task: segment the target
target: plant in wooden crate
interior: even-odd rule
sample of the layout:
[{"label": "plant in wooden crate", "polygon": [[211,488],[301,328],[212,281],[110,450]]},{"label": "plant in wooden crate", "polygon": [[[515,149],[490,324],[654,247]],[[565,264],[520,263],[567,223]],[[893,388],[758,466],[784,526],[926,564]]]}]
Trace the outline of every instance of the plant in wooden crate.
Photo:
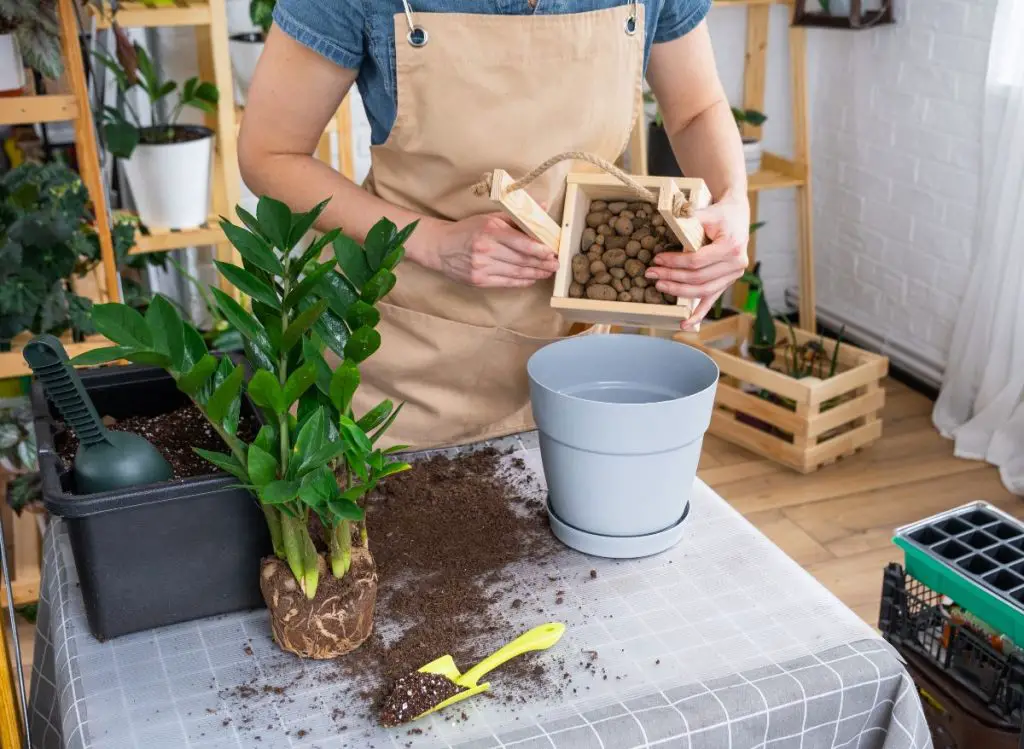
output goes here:
[{"label": "plant in wooden crate", "polygon": [[22,90],[25,85],[24,68],[27,64],[46,78],[57,79],[63,74],[63,66],[55,0],[0,0],[0,91]]},{"label": "plant in wooden crate", "polygon": [[[743,136],[742,140],[748,175],[760,171],[762,156],[762,147],[760,139],[750,136]],[[732,112],[738,127],[746,124],[759,128],[767,119],[766,115],[757,110],[732,107]]]},{"label": "plant in wooden crate", "polygon": [[[103,51],[94,52],[98,61],[113,75],[119,95],[117,106],[104,106],[102,130],[106,146],[113,155],[121,159],[140,220],[146,227],[180,229],[196,227],[206,223],[210,204],[210,187],[214,132],[205,126],[180,124],[179,120],[186,107],[210,113],[215,111],[219,96],[216,86],[193,77],[178,86],[177,82],[163,80],[145,49],[137,43],[130,47],[119,43],[116,58]],[[149,107],[141,112],[132,104],[135,90],[141,90]],[[161,117],[159,106],[173,94],[178,98],[165,117]]]},{"label": "plant in wooden crate", "polygon": [[[100,249],[93,211],[87,191],[77,173],[58,163],[42,164],[26,163],[0,177],[0,351],[10,350],[14,338],[24,332],[66,334],[77,342],[95,331],[89,316],[91,301],[75,292],[73,281],[92,271],[100,261]],[[134,239],[134,229],[117,223],[113,232],[116,258],[124,262]]]},{"label": "plant in wooden crate", "polygon": [[881,436],[880,413],[885,401],[881,383],[887,372],[887,359],[844,343],[841,332],[835,339],[796,329],[788,319],[776,319],[766,299],[760,278],[755,276],[750,285],[760,292],[754,315],[744,312],[696,334],[677,336],[680,341],[699,347],[715,359],[722,373],[710,432],[802,472],[810,472],[875,441]]},{"label": "plant in wooden crate", "polygon": [[249,16],[251,23],[258,31],[243,32],[232,35],[229,40],[229,47],[233,71],[238,91],[236,101],[241,107],[245,104],[248,90],[258,61],[264,48],[265,40],[273,21],[273,13],[277,0],[251,0],[249,4]]},{"label": "plant in wooden crate", "polygon": [[[124,304],[97,305],[92,313],[98,329],[118,345],[77,356],[75,364],[93,364],[123,358],[165,367],[222,438],[231,453],[196,451],[216,466],[234,475],[259,498],[270,529],[275,555],[262,561],[261,586],[279,646],[302,657],[333,658],[357,648],[370,634],[376,593],[376,570],[368,547],[362,500],[384,478],[410,467],[393,456],[400,448],[382,450],[374,446],[402,409],[386,400],[365,414],[353,414],[351,401],[359,383],[359,365],[380,347],[378,302],[395,286],[394,269],[404,256],[403,246],[415,225],[400,230],[384,219],[370,231],[364,248],[336,230],[320,237],[300,256],[293,251],[325,207],[326,201],[307,213],[294,214],[280,202],[261,197],[255,217],[238,207],[244,228],[222,220],[222,228],[243,259],[243,267],[216,262],[225,279],[253,300],[251,313],[219,288],[210,291],[220,312],[241,333],[251,378],[245,385],[245,368],[226,357],[214,358],[199,332],[165,299],[155,297],[144,317]],[[264,424],[248,444],[237,435],[243,390],[264,415]],[[325,346],[342,360],[332,372],[324,356]],[[334,258],[319,263],[320,253],[333,242]]]}]

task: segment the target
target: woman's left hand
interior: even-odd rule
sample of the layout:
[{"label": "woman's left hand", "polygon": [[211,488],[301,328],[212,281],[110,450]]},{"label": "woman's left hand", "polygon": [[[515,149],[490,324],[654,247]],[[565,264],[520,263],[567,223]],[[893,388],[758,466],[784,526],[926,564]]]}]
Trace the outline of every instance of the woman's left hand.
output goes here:
[{"label": "woman's left hand", "polygon": [[697,252],[664,252],[655,256],[654,265],[646,274],[661,292],[686,299],[699,299],[700,303],[681,327],[685,330],[700,322],[707,314],[721,294],[747,270],[748,260],[747,249],[749,240],[750,210],[747,196],[725,197],[714,205],[696,212],[694,216],[700,220],[710,242]]}]

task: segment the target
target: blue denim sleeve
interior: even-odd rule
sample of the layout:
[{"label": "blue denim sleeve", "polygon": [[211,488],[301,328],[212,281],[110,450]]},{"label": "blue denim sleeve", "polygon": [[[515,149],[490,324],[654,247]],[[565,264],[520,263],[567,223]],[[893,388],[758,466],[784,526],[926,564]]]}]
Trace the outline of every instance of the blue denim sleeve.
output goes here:
[{"label": "blue denim sleeve", "polygon": [[712,0],[664,0],[664,4],[658,19],[653,42],[657,43],[670,41],[679,38],[693,29],[705,18],[711,7]]},{"label": "blue denim sleeve", "polygon": [[343,68],[359,70],[366,53],[364,37],[365,19],[363,8],[364,0],[277,0],[274,12],[274,22],[289,36]]}]

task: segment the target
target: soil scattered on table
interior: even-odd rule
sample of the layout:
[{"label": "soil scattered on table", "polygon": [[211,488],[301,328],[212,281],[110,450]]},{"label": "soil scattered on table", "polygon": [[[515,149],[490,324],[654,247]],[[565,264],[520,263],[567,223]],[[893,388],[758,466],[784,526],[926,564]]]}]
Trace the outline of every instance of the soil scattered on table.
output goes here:
[{"label": "soil scattered on table", "polygon": [[400,725],[433,708],[462,691],[460,687],[445,676],[415,671],[398,679],[391,691],[384,700],[380,709],[380,720],[382,725],[390,727]]},{"label": "soil scattered on table", "polygon": [[[227,452],[227,447],[199,410],[191,403],[172,412],[155,416],[134,416],[119,420],[104,415],[103,420],[109,430],[135,433],[150,441],[171,465],[175,480],[211,474],[220,471],[193,451],[193,446],[212,451]],[[79,443],[74,433],[62,423],[58,423],[55,438],[55,447],[67,469],[72,466]],[[238,436],[246,442],[252,441],[255,433],[248,418],[243,417],[239,422]]]}]

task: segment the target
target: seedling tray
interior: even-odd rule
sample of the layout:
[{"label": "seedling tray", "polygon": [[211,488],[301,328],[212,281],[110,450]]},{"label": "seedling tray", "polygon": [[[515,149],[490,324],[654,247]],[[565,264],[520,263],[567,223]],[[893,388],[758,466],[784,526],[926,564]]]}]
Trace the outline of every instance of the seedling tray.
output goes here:
[{"label": "seedling tray", "polygon": [[897,529],[893,541],[904,550],[906,572],[934,590],[945,595],[995,629],[1007,635],[1016,643],[1024,643],[1024,524],[988,503],[976,501]]}]

